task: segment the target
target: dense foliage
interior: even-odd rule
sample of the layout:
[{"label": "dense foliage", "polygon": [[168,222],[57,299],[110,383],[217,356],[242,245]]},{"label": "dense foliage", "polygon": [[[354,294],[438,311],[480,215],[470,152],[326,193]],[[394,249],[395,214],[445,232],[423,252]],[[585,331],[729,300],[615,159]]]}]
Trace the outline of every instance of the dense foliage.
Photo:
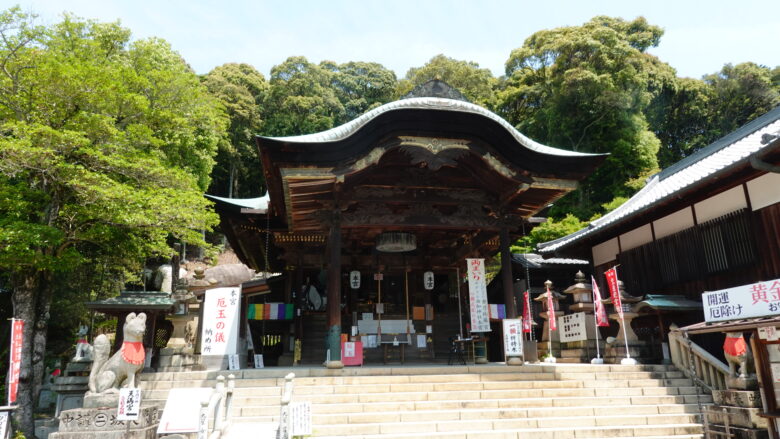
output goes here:
[{"label": "dense foliage", "polygon": [[53,293],[68,294],[68,287],[63,288],[60,280],[71,279],[79,270],[115,273],[124,269],[139,271],[145,256],[170,253],[169,240],[174,239],[195,243],[202,242],[202,231],[216,224],[216,217],[201,193],[208,187],[217,146],[226,132],[227,118],[182,58],[164,40],[150,39],[130,42],[130,32],[115,23],[99,23],[66,16],[62,21],[49,27],[35,26],[33,18],[16,7],[0,14],[0,225],[0,271],[6,274],[12,288],[13,316],[26,320],[17,416],[26,435],[32,437],[32,407],[41,382]]}]

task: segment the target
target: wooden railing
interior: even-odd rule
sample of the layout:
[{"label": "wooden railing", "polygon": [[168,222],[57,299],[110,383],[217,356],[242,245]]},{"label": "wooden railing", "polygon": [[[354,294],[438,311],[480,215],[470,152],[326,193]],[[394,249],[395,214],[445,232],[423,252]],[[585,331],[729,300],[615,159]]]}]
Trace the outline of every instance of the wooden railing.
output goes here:
[{"label": "wooden railing", "polygon": [[669,340],[670,352],[673,364],[690,378],[695,380],[709,391],[716,390],[721,390],[726,388],[726,379],[729,375],[729,369],[727,365],[693,342],[680,331],[676,330],[669,331]]}]

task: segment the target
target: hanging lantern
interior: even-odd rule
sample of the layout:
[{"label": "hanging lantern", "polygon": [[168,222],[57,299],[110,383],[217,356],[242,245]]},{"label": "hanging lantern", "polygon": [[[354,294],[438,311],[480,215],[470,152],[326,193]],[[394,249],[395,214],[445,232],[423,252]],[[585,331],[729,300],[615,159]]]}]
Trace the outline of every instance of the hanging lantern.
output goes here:
[{"label": "hanging lantern", "polygon": [[426,271],[423,276],[424,286],[425,290],[431,290],[433,289],[435,285],[434,280],[434,273],[431,271]]},{"label": "hanging lantern", "polygon": [[416,249],[416,238],[414,234],[403,232],[385,232],[377,236],[376,249],[383,252],[388,252],[395,253],[411,251]]},{"label": "hanging lantern", "polygon": [[358,289],[360,288],[361,280],[361,276],[359,271],[355,270],[351,271],[349,277],[350,281],[350,285],[352,289]]}]

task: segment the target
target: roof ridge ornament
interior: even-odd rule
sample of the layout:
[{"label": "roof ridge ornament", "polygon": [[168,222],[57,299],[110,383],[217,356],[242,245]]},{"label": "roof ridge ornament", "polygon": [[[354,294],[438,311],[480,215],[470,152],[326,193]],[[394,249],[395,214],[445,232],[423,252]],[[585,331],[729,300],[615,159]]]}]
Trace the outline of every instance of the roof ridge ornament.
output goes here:
[{"label": "roof ridge ornament", "polygon": [[417,86],[411,91],[400,98],[405,99],[423,97],[432,97],[453,99],[471,103],[460,91],[438,78],[438,76],[435,78]]}]

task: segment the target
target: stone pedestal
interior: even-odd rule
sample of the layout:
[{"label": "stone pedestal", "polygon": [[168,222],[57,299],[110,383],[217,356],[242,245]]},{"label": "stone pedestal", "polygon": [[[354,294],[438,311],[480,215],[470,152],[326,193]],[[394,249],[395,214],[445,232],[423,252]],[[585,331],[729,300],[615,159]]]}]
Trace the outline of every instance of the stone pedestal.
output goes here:
[{"label": "stone pedestal", "polygon": [[199,356],[195,356],[193,347],[167,347],[161,349],[159,362],[158,371],[165,372],[174,371],[172,372],[197,370]]},{"label": "stone pedestal", "polygon": [[[624,342],[615,340],[613,343],[606,343],[602,354],[606,363],[615,364],[620,364],[623,359],[627,357],[626,352],[626,347]],[[645,343],[640,341],[637,341],[633,343],[629,343],[628,350],[630,357],[640,363],[645,363],[652,358],[653,354],[651,347]]]},{"label": "stone pedestal", "polygon": [[[609,314],[609,318],[618,322],[619,328],[616,338],[618,343],[624,343],[624,340],[627,340],[629,345],[635,344],[639,342],[639,339],[632,327],[631,323],[633,319],[639,316],[639,314],[634,312],[623,312],[623,319],[621,320],[618,313]],[[625,335],[624,332],[624,326],[625,328]]]},{"label": "stone pedestal", "polygon": [[68,363],[62,376],[55,378],[51,387],[52,391],[56,393],[56,401],[55,418],[63,411],[82,407],[84,395],[88,388],[88,376],[91,369],[92,361],[74,361]]},{"label": "stone pedestal", "polygon": [[161,413],[160,409],[155,406],[142,408],[138,421],[121,421],[116,419],[117,408],[88,409],[82,408],[63,411],[60,416],[59,431],[49,435],[49,439],[155,439]]},{"label": "stone pedestal", "polygon": [[748,390],[728,389],[726,390],[713,390],[712,395],[715,403],[707,414],[707,419],[711,429],[718,431],[725,431],[725,425],[727,420],[734,438],[741,439],[761,439],[768,438],[768,423],[766,418],[761,417],[757,414],[763,411],[760,393],[758,390]]},{"label": "stone pedestal", "polygon": [[[548,311],[544,311],[539,314],[544,320],[542,337],[541,341],[546,342],[551,340],[554,343],[559,343],[560,341],[559,331],[557,330],[551,332],[549,329],[549,319],[550,317]],[[564,311],[554,311],[554,317],[557,324],[557,318],[564,315]]]}]

